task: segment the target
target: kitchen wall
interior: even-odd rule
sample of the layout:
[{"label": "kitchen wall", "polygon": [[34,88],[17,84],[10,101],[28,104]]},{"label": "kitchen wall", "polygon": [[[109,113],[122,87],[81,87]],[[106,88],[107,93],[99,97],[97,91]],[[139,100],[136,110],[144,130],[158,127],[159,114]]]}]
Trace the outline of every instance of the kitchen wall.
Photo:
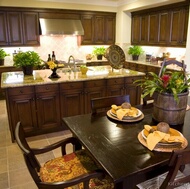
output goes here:
[{"label": "kitchen wall", "polygon": [[[38,47],[10,47],[4,48],[6,52],[10,54],[10,56],[7,56],[5,59],[5,65],[13,65],[13,53],[16,49],[17,53],[19,50],[24,51],[32,50],[38,52],[42,60],[46,61],[48,57],[48,54],[52,54],[52,51],[55,51],[56,59],[59,60],[65,61],[67,62],[70,55],[73,55],[76,59],[85,60],[86,60],[86,55],[92,53],[94,46],[80,46],[78,43],[78,41],[77,36],[40,36],[40,44],[42,44]],[[92,59],[96,60],[96,56]],[[103,46],[106,48],[109,46]]]},{"label": "kitchen wall", "polygon": [[[66,3],[61,3],[58,1],[53,3],[47,0],[32,0],[28,1],[22,0],[14,1],[16,0],[0,0],[0,6],[10,6],[27,7],[56,8],[86,10],[91,10],[117,12],[116,24],[116,44],[122,47],[126,55],[127,60],[132,58],[126,53],[130,45],[131,33],[131,16],[130,12],[136,10],[144,8],[149,8],[155,6],[159,6],[164,4],[168,4],[183,1],[185,0],[137,0],[126,1],[130,3],[125,3],[125,1],[119,1],[122,2],[118,8],[116,5],[107,3],[107,6],[103,5],[89,5]],[[40,37],[41,45],[40,47],[26,48],[21,48],[21,50],[36,50],[45,61],[47,58],[47,54],[51,53],[54,49],[57,59],[63,60],[67,60],[70,55],[74,55],[78,59],[85,59],[85,55],[92,52],[93,46],[81,46],[77,45],[77,38],[73,36],[59,37],[48,37],[42,36],[44,37]],[[142,47],[147,53],[151,53],[155,56],[160,56],[164,52],[170,52],[172,57],[176,57],[178,60],[184,59],[187,65],[187,69],[190,70],[190,53],[186,53],[190,51],[190,30],[189,28],[188,33],[187,48],[174,48],[152,47]],[[18,50],[19,47],[15,48],[6,48],[11,54],[16,49]],[[145,54],[140,56],[140,60],[145,60]],[[11,62],[11,56],[6,58],[6,62]],[[190,23],[189,26],[190,29]]]}]

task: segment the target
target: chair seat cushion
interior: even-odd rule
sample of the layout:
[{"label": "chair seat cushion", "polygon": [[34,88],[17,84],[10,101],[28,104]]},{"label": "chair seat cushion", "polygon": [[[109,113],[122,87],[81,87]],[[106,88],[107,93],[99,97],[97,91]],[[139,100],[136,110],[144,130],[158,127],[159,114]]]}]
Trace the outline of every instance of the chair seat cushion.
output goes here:
[{"label": "chair seat cushion", "polygon": [[[76,177],[101,168],[92,160],[86,152],[85,150],[79,150],[74,153],[68,154],[62,157],[56,158],[49,161],[45,163],[43,167],[40,170],[40,177],[43,182],[59,182],[69,180]],[[90,182],[90,188],[93,189],[100,189],[98,188],[109,189],[114,188],[110,178],[100,180],[98,179],[91,179]],[[77,189],[77,188],[81,189],[83,188],[82,184],[79,185],[74,187]],[[70,188],[71,187],[67,188],[70,189]]]}]

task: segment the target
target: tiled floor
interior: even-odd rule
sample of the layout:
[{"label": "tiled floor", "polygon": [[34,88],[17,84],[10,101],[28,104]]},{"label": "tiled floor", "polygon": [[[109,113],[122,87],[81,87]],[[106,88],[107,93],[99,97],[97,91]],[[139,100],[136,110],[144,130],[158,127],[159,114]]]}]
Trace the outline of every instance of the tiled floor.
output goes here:
[{"label": "tiled floor", "polygon": [[[6,105],[4,100],[0,100],[0,189],[37,189],[37,188],[32,179],[27,169],[21,152],[16,143],[12,143],[8,126],[8,122],[6,109]],[[53,133],[34,137],[30,137],[27,139],[31,147],[36,147],[53,143],[69,136],[72,134],[68,131],[60,131],[62,132]],[[61,155],[60,150],[56,150],[51,153],[47,153],[42,156],[39,156],[40,162],[43,163],[51,158],[53,158]],[[69,146],[67,150],[70,150]]]}]

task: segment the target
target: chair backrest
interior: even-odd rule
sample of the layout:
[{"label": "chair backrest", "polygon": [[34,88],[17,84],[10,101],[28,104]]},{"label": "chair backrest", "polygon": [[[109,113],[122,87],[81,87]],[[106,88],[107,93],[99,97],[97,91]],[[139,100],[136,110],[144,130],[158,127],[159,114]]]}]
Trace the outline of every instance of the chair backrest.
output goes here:
[{"label": "chair backrest", "polygon": [[111,105],[115,104],[116,105],[120,105],[125,102],[129,102],[130,104],[130,99],[129,95],[125,95],[123,96],[112,96],[97,98],[91,99],[91,110],[93,115],[99,112],[101,112],[107,110],[111,108]]},{"label": "chair backrest", "polygon": [[175,60],[170,60],[164,59],[164,60],[161,67],[159,74],[159,78],[161,76],[163,68],[166,66],[173,64],[174,64],[182,68],[182,72],[183,70],[185,73],[186,66],[183,60],[182,61],[182,62]]},{"label": "chair backrest", "polygon": [[172,189],[176,187],[184,185],[186,183],[190,182],[190,174],[185,176],[186,177],[180,178],[176,178],[176,176],[179,170],[182,171],[184,170],[185,165],[190,164],[190,149],[188,148],[189,149],[173,151],[170,159],[169,166],[169,171],[165,179],[160,188],[161,189]]},{"label": "chair backrest", "polygon": [[15,138],[18,145],[23,153],[26,165],[27,165],[29,171],[35,182],[40,182],[40,180],[37,172],[40,170],[40,165],[38,161],[32,151],[27,142],[25,138],[25,134],[23,128],[21,124],[21,122],[18,122],[15,129]]}]

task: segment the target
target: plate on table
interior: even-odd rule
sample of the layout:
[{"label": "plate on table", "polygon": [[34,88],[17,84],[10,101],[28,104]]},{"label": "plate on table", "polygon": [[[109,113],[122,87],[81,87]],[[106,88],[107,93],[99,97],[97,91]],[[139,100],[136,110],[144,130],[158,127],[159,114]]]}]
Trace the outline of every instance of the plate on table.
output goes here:
[{"label": "plate on table", "polygon": [[108,110],[107,112],[107,116],[112,119],[123,122],[136,122],[142,120],[144,118],[144,114],[139,110],[141,112],[139,116],[135,118],[131,119],[131,116],[129,119],[129,116],[124,117],[122,120],[118,119],[116,115],[111,112],[111,110]]},{"label": "plate on table", "polygon": [[[162,141],[158,143],[158,145],[165,146],[172,145],[170,146],[182,144],[179,142],[169,142],[171,143],[164,141]],[[182,136],[183,138],[183,135],[178,131],[172,128],[171,127],[168,134],[170,134],[172,136]],[[146,140],[148,135],[149,135],[149,132],[145,129],[143,129],[141,133],[144,139]],[[152,126],[152,129],[153,127],[156,131],[157,127],[158,126]]]},{"label": "plate on table", "polygon": [[125,54],[121,47],[120,47],[117,45],[111,45],[111,46],[107,48],[105,56],[108,60],[110,64],[111,67],[115,69],[119,69],[123,68],[123,66],[125,62]]},{"label": "plate on table", "polygon": [[[135,119],[139,118],[142,114],[142,113],[139,109],[135,108],[133,109],[137,110],[137,112],[136,116],[125,116],[124,115],[123,120],[128,120]],[[113,111],[111,108],[110,113],[110,114],[118,119],[116,113],[114,112]],[[133,107],[132,106],[132,108],[133,108]]]}]

